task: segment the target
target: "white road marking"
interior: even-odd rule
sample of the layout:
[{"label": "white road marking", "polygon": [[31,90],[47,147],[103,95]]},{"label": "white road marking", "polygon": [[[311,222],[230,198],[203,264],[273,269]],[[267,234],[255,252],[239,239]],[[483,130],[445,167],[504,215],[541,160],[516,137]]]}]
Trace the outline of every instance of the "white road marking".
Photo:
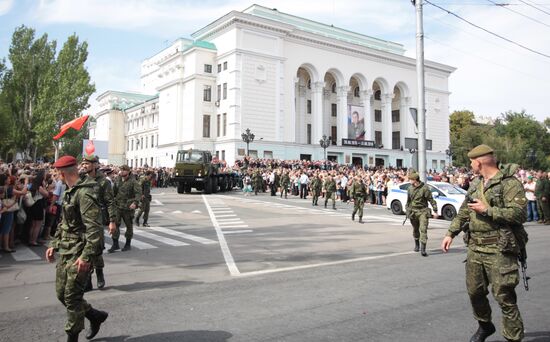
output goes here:
[{"label": "white road marking", "polygon": [[250,227],[246,224],[241,224],[243,225],[227,225],[219,226],[222,228],[246,228]]},{"label": "white road marking", "polygon": [[173,211],[172,214],[180,214],[183,212],[179,210],[175,210],[177,211]]},{"label": "white road marking", "polygon": [[252,230],[235,230],[233,231],[224,231],[224,234],[236,234],[249,233],[254,231]]},{"label": "white road marking", "polygon": [[225,237],[209,204],[207,200],[205,195],[203,193],[202,197],[206,207],[209,213],[210,217],[215,229],[222,252],[230,273],[232,276],[236,276],[240,275],[240,271],[238,269],[232,256],[227,243]]},{"label": "white road marking", "polygon": [[[137,240],[134,238],[132,238],[131,245],[131,246],[136,248],[139,249],[150,249],[157,248],[157,246],[152,245],[148,243]],[[125,239],[124,235],[121,235],[119,239],[120,248],[122,248],[124,245],[126,240]]]},{"label": "white road marking", "polygon": [[221,215],[217,215],[215,216],[219,218],[226,217],[234,217],[238,215],[235,214],[225,214]]},{"label": "white road marking", "polygon": [[162,214],[165,212],[161,211],[156,211],[152,213],[156,214]]},{"label": "white road marking", "polygon": [[154,226],[156,227],[150,227],[150,229],[155,230],[168,235],[176,236],[189,240],[201,243],[202,244],[217,244],[218,242],[216,241],[201,237],[189,234],[174,230],[162,227],[158,227]]},{"label": "white road marking", "polygon": [[161,242],[167,245],[174,246],[186,246],[190,244],[177,240],[176,240],[158,235],[147,232],[140,230],[138,234],[140,237],[144,237],[153,240]]},{"label": "white road marking", "polygon": [[151,204],[151,206],[162,206],[163,204],[162,202],[156,199],[152,199]]},{"label": "white road marking", "polygon": [[[26,246],[20,245],[21,246],[17,246],[17,251],[13,253],[11,253],[12,257],[17,261],[25,261],[40,260],[42,259],[36,252],[31,250],[30,248]],[[37,249],[37,251],[41,251],[42,250],[38,247],[32,247]]]},{"label": "white road marking", "polygon": [[202,213],[202,212],[198,210],[195,210],[190,213],[196,214],[198,214]]}]

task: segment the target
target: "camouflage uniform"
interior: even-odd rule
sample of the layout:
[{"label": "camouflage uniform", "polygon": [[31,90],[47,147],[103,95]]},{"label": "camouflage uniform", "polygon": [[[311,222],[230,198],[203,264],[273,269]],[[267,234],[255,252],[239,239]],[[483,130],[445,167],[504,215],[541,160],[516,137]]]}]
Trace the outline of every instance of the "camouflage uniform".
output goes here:
[{"label": "camouflage uniform", "polygon": [[263,179],[261,173],[258,171],[257,170],[254,174],[253,178],[254,190],[256,196],[258,192],[263,190]]},{"label": "camouflage uniform", "polygon": [[144,175],[146,176],[141,177],[139,181],[142,193],[140,206],[136,214],[136,222],[139,227],[139,219],[143,213],[143,225],[148,227],[148,218],[150,210],[150,203],[152,198],[151,193],[151,187],[152,185],[150,180],[149,175]]},{"label": "camouflage uniform", "polygon": [[284,193],[285,198],[287,198],[288,189],[290,184],[290,178],[287,172],[285,172],[281,178],[280,182],[281,190],[281,199],[283,196],[283,191]]},{"label": "camouflage uniform", "polygon": [[362,222],[364,203],[368,193],[368,190],[365,184],[361,181],[354,180],[352,185],[349,191],[351,197],[354,201],[354,209],[352,213],[352,220],[355,220],[355,215],[358,211],[359,218],[359,222],[363,223]]},{"label": "camouflage uniform", "polygon": [[326,181],[325,179],[324,185],[325,193],[325,203],[324,205],[326,209],[329,198],[332,200],[332,205],[333,209],[336,209],[335,204],[336,183],[335,182],[331,177],[328,177]]},{"label": "camouflage uniform", "polygon": [[[547,174],[543,174],[543,176],[537,180],[535,191],[538,212],[539,214],[539,222],[542,223],[550,224],[550,181],[546,175]],[[543,202],[543,197],[547,199]]]},{"label": "camouflage uniform", "polygon": [[312,180],[310,185],[312,192],[312,205],[318,205],[318,200],[322,190],[322,181],[319,176],[315,176]]},{"label": "camouflage uniform", "polygon": [[77,272],[77,268],[74,264],[78,258],[85,262],[92,263],[95,257],[101,252],[103,231],[100,219],[100,207],[94,189],[96,182],[88,177],[77,182],[75,186],[66,190],[63,196],[62,211],[62,220],[50,245],[61,256],[57,262],[56,279],[56,294],[59,301],[67,308],[67,321],[65,325],[65,330],[69,335],[78,336],[79,332],[84,329],[84,318],[89,316],[89,314],[96,311],[84,299],[84,288],[90,272]]},{"label": "camouflage uniform", "polygon": [[133,225],[134,209],[130,209],[131,204],[135,204],[137,208],[140,203],[141,193],[141,189],[138,183],[130,173],[125,181],[120,175],[115,181],[113,189],[114,197],[114,202],[116,209],[115,219],[116,229],[112,236],[113,240],[113,245],[109,252],[112,252],[118,248],[114,248],[115,244],[118,247],[118,240],[120,236],[120,229],[121,221],[123,220],[126,226],[125,239],[126,237],[126,246],[130,246],[130,242],[133,237]]},{"label": "camouflage uniform", "polygon": [[485,203],[489,207],[485,213],[480,214],[468,209],[467,201],[464,201],[456,217],[452,222],[446,236],[454,237],[460,233],[463,224],[469,222],[469,231],[465,237],[468,247],[466,266],[466,284],[475,319],[482,323],[491,324],[491,310],[487,296],[490,283],[494,297],[502,309],[502,335],[510,341],[521,341],[524,335],[522,319],[517,304],[517,299],[515,289],[519,281],[517,240],[514,234],[515,229],[522,229],[522,224],[526,219],[526,209],[527,201],[521,182],[513,176],[518,165],[499,166],[501,170],[484,184],[484,179],[477,179],[471,183],[468,193],[473,199],[477,199]]},{"label": "camouflage uniform", "polygon": [[[111,222],[114,222],[114,218],[116,213],[114,204],[113,193],[110,181],[101,173],[96,171],[96,175],[93,179],[95,182],[94,191],[97,196],[100,207],[100,219],[103,226],[107,225]],[[103,276],[104,261],[102,256],[104,247],[104,234],[101,234],[101,250],[93,262],[94,267],[98,278],[98,287],[102,288],[105,282]]]},{"label": "camouflage uniform", "polygon": [[[413,237],[415,241],[419,241],[425,246],[428,238],[427,233],[429,218],[431,216],[431,212],[428,206],[428,201],[432,206],[433,212],[437,213],[438,210],[436,201],[433,199],[432,194],[428,186],[421,181],[417,187],[415,187],[411,184],[407,191],[407,196],[406,213],[413,227]],[[413,179],[419,175],[413,176],[412,175],[408,178]],[[414,251],[417,251],[416,246]]]}]

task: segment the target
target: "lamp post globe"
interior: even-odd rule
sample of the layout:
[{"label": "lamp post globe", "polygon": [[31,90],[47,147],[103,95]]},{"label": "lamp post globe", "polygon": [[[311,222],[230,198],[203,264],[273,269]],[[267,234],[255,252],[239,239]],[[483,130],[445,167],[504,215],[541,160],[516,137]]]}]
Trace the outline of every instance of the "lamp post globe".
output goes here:
[{"label": "lamp post globe", "polygon": [[249,128],[247,128],[244,133],[241,134],[242,139],[247,145],[247,150],[246,155],[249,156],[249,144],[254,141],[255,135],[251,132]]},{"label": "lamp post globe", "polygon": [[323,148],[324,152],[324,159],[326,162],[327,157],[326,153],[326,149],[330,146],[331,138],[326,136],[327,135],[323,135],[319,142],[321,147]]}]

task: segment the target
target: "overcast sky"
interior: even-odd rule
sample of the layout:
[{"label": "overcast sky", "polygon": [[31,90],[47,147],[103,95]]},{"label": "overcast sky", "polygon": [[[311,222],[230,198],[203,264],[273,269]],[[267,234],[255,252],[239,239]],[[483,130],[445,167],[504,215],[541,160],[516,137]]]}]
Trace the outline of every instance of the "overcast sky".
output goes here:
[{"label": "overcast sky", "polygon": [[[16,27],[23,24],[36,29],[39,36],[46,32],[51,39],[56,39],[59,47],[72,32],[89,43],[88,68],[97,90],[89,102],[94,106],[96,96],[106,90],[139,91],[139,68],[142,60],[155,54],[179,37],[189,38],[191,34],[232,10],[241,11],[255,3],[291,14],[404,45],[407,56],[415,57],[415,12],[410,0],[276,0],[270,1],[212,0],[0,0],[0,57],[7,57],[12,34]],[[508,110],[519,111],[524,109],[541,121],[550,116],[550,106],[543,101],[550,96],[550,0],[429,0],[472,22],[526,47],[548,56],[541,56],[483,32],[428,4],[424,6],[425,58],[456,67],[457,71],[450,77],[450,111],[465,109],[472,110],[476,115],[496,117]],[[509,4],[497,7],[491,2]]]}]

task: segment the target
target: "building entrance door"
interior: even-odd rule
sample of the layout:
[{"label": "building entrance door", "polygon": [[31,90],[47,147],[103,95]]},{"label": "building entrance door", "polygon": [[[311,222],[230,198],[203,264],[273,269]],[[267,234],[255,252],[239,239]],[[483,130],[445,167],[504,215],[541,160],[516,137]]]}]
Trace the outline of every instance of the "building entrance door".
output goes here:
[{"label": "building entrance door", "polygon": [[375,166],[378,167],[384,167],[385,163],[385,160],[382,158],[375,158]]},{"label": "building entrance door", "polygon": [[352,157],[352,164],[355,166],[359,167],[363,167],[363,158],[359,157]]},{"label": "building entrance door", "polygon": [[312,161],[311,160],[311,154],[300,154],[300,160]]}]

